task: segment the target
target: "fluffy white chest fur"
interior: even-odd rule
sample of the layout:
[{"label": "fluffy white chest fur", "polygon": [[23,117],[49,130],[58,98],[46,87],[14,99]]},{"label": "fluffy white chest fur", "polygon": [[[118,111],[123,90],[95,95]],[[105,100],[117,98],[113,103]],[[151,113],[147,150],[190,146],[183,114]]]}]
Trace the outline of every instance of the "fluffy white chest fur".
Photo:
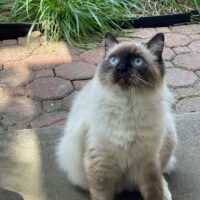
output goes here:
[{"label": "fluffy white chest fur", "polygon": [[61,167],[67,174],[70,181],[75,184],[83,188],[88,189],[88,182],[86,177],[86,173],[84,165],[84,156],[88,151],[92,151],[97,162],[101,162],[101,159],[106,159],[110,166],[116,168],[119,173],[119,181],[117,185],[116,191],[120,191],[124,189],[130,189],[137,180],[138,171],[143,162],[153,157],[159,157],[159,152],[167,131],[175,131],[173,120],[170,111],[169,103],[171,98],[171,94],[165,84],[153,93],[139,93],[134,90],[127,91],[127,94],[118,90],[112,92],[104,88],[100,83],[96,75],[81,92],[77,96],[72,106],[65,129],[65,133],[57,149],[58,161]]}]

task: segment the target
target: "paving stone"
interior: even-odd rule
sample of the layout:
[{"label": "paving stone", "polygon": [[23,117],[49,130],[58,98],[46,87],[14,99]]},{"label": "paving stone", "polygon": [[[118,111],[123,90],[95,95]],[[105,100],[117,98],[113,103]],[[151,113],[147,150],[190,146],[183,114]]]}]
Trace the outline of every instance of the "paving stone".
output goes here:
[{"label": "paving stone", "polygon": [[98,48],[100,49],[95,49],[89,50],[81,54],[80,57],[83,61],[93,64],[99,64],[97,63],[101,62],[102,59],[104,55],[104,51],[103,48]]},{"label": "paving stone", "polygon": [[47,127],[63,127],[66,123],[66,119],[59,121],[52,124]]},{"label": "paving stone", "polygon": [[70,55],[75,56],[73,55],[79,56],[80,54],[85,52],[86,51],[88,50],[84,48],[80,48],[73,46],[74,47],[68,46],[67,47],[70,53]]},{"label": "paving stone", "polygon": [[[171,88],[169,88],[171,93],[172,93],[173,97],[174,97],[174,101],[175,101],[179,98],[179,93],[178,95],[177,89]],[[174,103],[176,102],[172,102]]]},{"label": "paving stone", "polygon": [[127,28],[129,29],[123,29],[123,32],[127,33],[131,33],[135,32],[135,29]]},{"label": "paving stone", "polygon": [[119,42],[130,41],[134,41],[134,39],[133,38],[125,37],[117,37],[117,39]]},{"label": "paving stone", "polygon": [[193,40],[199,40],[200,38],[200,34],[196,34],[194,35],[189,35],[189,37]]},{"label": "paving stone", "polygon": [[163,51],[163,58],[166,60],[170,60],[174,57],[175,53],[169,48],[165,47]]},{"label": "paving stone", "polygon": [[24,97],[15,97],[17,98],[12,98],[8,99],[7,103],[1,110],[6,117],[6,119],[12,121],[16,122],[21,121],[27,121],[33,118],[37,115],[41,113],[42,110],[40,102],[32,100],[32,99]]},{"label": "paving stone", "polygon": [[193,87],[189,87],[185,88],[182,88],[174,89],[176,92],[178,96],[178,97],[182,97],[191,96],[198,95],[198,94],[197,90]]},{"label": "paving stone", "polygon": [[[199,52],[200,53],[200,40],[198,40],[193,42],[189,45],[190,50],[191,48],[193,52]],[[198,55],[200,56],[200,54]]]},{"label": "paving stone", "polygon": [[80,56],[74,55],[72,57],[72,62],[82,62],[82,58]]},{"label": "paving stone", "polygon": [[19,37],[18,40],[18,45],[24,46],[28,48],[33,51],[34,50],[38,48],[38,46],[39,48],[41,44],[40,43],[40,38],[38,37],[29,37],[31,38],[23,37]]},{"label": "paving stone", "polygon": [[78,81],[73,81],[73,83],[75,90],[81,90],[79,89],[83,88],[83,86],[85,86],[88,81],[89,80],[76,80]]},{"label": "paving stone", "polygon": [[36,71],[35,72],[35,78],[38,78],[36,79],[41,78],[45,78],[54,76],[54,73],[52,69],[44,69]]},{"label": "paving stone", "polygon": [[13,97],[18,96],[25,96],[26,95],[24,87],[14,87],[10,88],[7,88],[8,92],[10,96],[15,96]]},{"label": "paving stone", "polygon": [[17,41],[18,45],[25,46],[26,46],[27,42],[27,37],[19,37]]},{"label": "paving stone", "polygon": [[188,53],[192,51],[187,47],[177,47],[173,49],[177,54]]},{"label": "paving stone", "polygon": [[60,111],[69,111],[72,101],[78,92],[74,92],[70,94],[65,97],[66,98],[55,100],[49,100],[43,101],[43,109],[45,112]]},{"label": "paving stone", "polygon": [[200,54],[196,53],[191,53],[187,54],[182,54],[178,55],[174,58],[173,63],[178,66],[189,69],[190,70],[196,70],[200,69]]},{"label": "paving stone", "polygon": [[143,44],[147,43],[150,39],[149,38],[147,39],[133,38],[133,42],[138,43],[142,44],[141,43]]},{"label": "paving stone", "polygon": [[200,97],[195,97],[191,98],[186,98],[182,100],[177,104],[176,109],[179,113],[183,113],[190,112],[200,111]]},{"label": "paving stone", "polygon": [[172,87],[187,86],[191,85],[199,78],[194,73],[183,69],[175,68],[168,68],[167,70],[166,68],[167,75],[166,73],[167,81],[168,85]]},{"label": "paving stone", "polygon": [[[16,65],[14,65],[13,66],[11,62],[9,65],[5,65],[5,69],[1,71],[0,72],[0,84],[3,84],[9,87],[16,87],[25,85],[29,83],[34,79],[34,75],[33,72],[30,71],[24,66],[20,62]],[[10,66],[12,65],[12,67]]]},{"label": "paving stone", "polygon": [[67,64],[59,66],[60,67],[55,68],[55,72],[57,77],[60,77],[72,80],[84,79],[88,79],[92,77],[94,75],[96,67],[92,64],[85,63],[81,62],[73,62],[68,64]]},{"label": "paving stone", "polygon": [[165,43],[167,47],[175,47],[184,46],[188,45],[191,41],[191,40],[188,36],[175,33],[166,33],[165,36]]},{"label": "paving stone", "polygon": [[50,42],[44,45],[43,45],[34,51],[33,54],[42,55],[47,54],[60,55],[64,56],[69,55],[67,56],[71,57],[71,54],[67,45],[64,41],[59,41],[61,42],[56,42],[52,43]]},{"label": "paving stone", "polygon": [[195,73],[200,77],[200,71],[196,71]]},{"label": "paving stone", "polygon": [[46,113],[32,122],[31,124],[32,128],[37,128],[48,127],[54,125],[56,126],[60,122],[64,120],[66,120],[67,116],[67,112],[55,112],[51,113]]},{"label": "paving stone", "polygon": [[0,59],[1,63],[5,64],[3,63],[10,61],[21,60],[25,58],[29,55],[30,55],[30,53],[26,47],[20,46],[12,46],[8,47],[3,47],[0,51]]},{"label": "paving stone", "polygon": [[174,65],[170,62],[172,61],[165,61],[165,67],[168,68],[174,68]]},{"label": "paving stone", "polygon": [[191,24],[191,25],[175,26],[171,27],[171,29],[173,32],[177,32],[178,33],[190,35],[192,34],[196,34],[200,33],[200,25],[198,24]]},{"label": "paving stone", "polygon": [[167,27],[157,27],[156,30],[158,33],[167,33],[172,31]]},{"label": "paving stone", "polygon": [[17,40],[15,39],[11,39],[7,40],[3,40],[2,42],[2,46],[13,46],[17,45]]},{"label": "paving stone", "polygon": [[150,38],[152,37],[157,33],[155,29],[153,28],[142,28],[140,29],[135,29],[135,32],[131,33],[130,33],[127,35],[131,37],[146,38]]},{"label": "paving stone", "polygon": [[48,78],[43,78],[37,79],[32,82],[26,86],[26,92],[28,96],[43,99],[54,99],[61,98],[69,94],[74,90],[71,82],[67,80],[55,77],[50,77]]},{"label": "paving stone", "polygon": [[29,69],[33,70],[37,70],[44,69],[53,68],[59,65],[71,62],[71,56],[67,55],[53,55],[49,54],[47,55],[32,55],[28,57],[28,58],[23,61],[25,65],[27,65]]},{"label": "paving stone", "polygon": [[199,94],[200,94],[200,80],[195,84],[194,88],[195,87]]}]

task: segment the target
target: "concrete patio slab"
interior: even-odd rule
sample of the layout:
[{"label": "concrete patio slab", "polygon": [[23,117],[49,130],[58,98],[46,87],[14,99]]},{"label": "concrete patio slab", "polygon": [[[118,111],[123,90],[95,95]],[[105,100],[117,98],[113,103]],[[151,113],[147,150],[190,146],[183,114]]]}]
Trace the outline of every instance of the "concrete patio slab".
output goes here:
[{"label": "concrete patio slab", "polygon": [[[22,200],[21,197],[25,200],[89,200],[89,194],[82,190],[71,185],[67,180],[66,175],[59,170],[55,161],[55,146],[62,133],[62,128],[43,128],[39,129],[30,129],[5,132],[0,133],[0,200]],[[173,200],[199,200],[200,194],[200,153],[200,113],[195,113],[176,115],[177,123],[177,127],[179,138],[179,144],[177,152],[178,161],[176,170],[171,175],[167,177],[173,196]],[[125,200],[133,199],[137,200],[142,199],[138,193],[124,193],[115,198],[118,200]],[[16,199],[7,193],[7,198],[2,199],[3,193],[5,197],[5,190],[9,190],[18,193]]]}]

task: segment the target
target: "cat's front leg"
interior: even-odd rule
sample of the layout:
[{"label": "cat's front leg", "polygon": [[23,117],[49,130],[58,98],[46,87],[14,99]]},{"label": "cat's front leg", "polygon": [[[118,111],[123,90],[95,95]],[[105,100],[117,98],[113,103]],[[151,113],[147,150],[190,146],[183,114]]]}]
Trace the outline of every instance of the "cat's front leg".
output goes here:
[{"label": "cat's front leg", "polygon": [[115,177],[113,167],[110,163],[106,158],[106,157],[94,153],[95,150],[91,150],[94,152],[91,152],[87,153],[84,159],[84,161],[85,169],[89,185],[89,189],[91,197],[91,200],[113,200],[114,196]]},{"label": "cat's front leg", "polygon": [[151,163],[142,168],[140,175],[139,187],[142,194],[145,200],[172,200],[170,191],[169,191],[167,182],[166,181],[163,176],[159,167],[157,167],[157,165],[153,163]]},{"label": "cat's front leg", "polygon": [[168,184],[163,175],[162,178],[163,187],[164,195],[164,200],[172,200],[172,196],[170,191],[168,187]]}]

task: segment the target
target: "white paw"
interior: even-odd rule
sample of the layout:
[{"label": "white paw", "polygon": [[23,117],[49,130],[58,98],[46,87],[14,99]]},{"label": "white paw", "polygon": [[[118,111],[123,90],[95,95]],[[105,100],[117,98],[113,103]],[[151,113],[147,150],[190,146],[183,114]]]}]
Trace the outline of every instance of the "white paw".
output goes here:
[{"label": "white paw", "polygon": [[164,192],[164,200],[172,200],[172,197],[170,192],[169,189],[165,191]]},{"label": "white paw", "polygon": [[164,200],[172,200],[172,196],[170,191],[169,190],[168,185],[165,179],[164,178],[163,176],[163,186],[164,196]]}]

